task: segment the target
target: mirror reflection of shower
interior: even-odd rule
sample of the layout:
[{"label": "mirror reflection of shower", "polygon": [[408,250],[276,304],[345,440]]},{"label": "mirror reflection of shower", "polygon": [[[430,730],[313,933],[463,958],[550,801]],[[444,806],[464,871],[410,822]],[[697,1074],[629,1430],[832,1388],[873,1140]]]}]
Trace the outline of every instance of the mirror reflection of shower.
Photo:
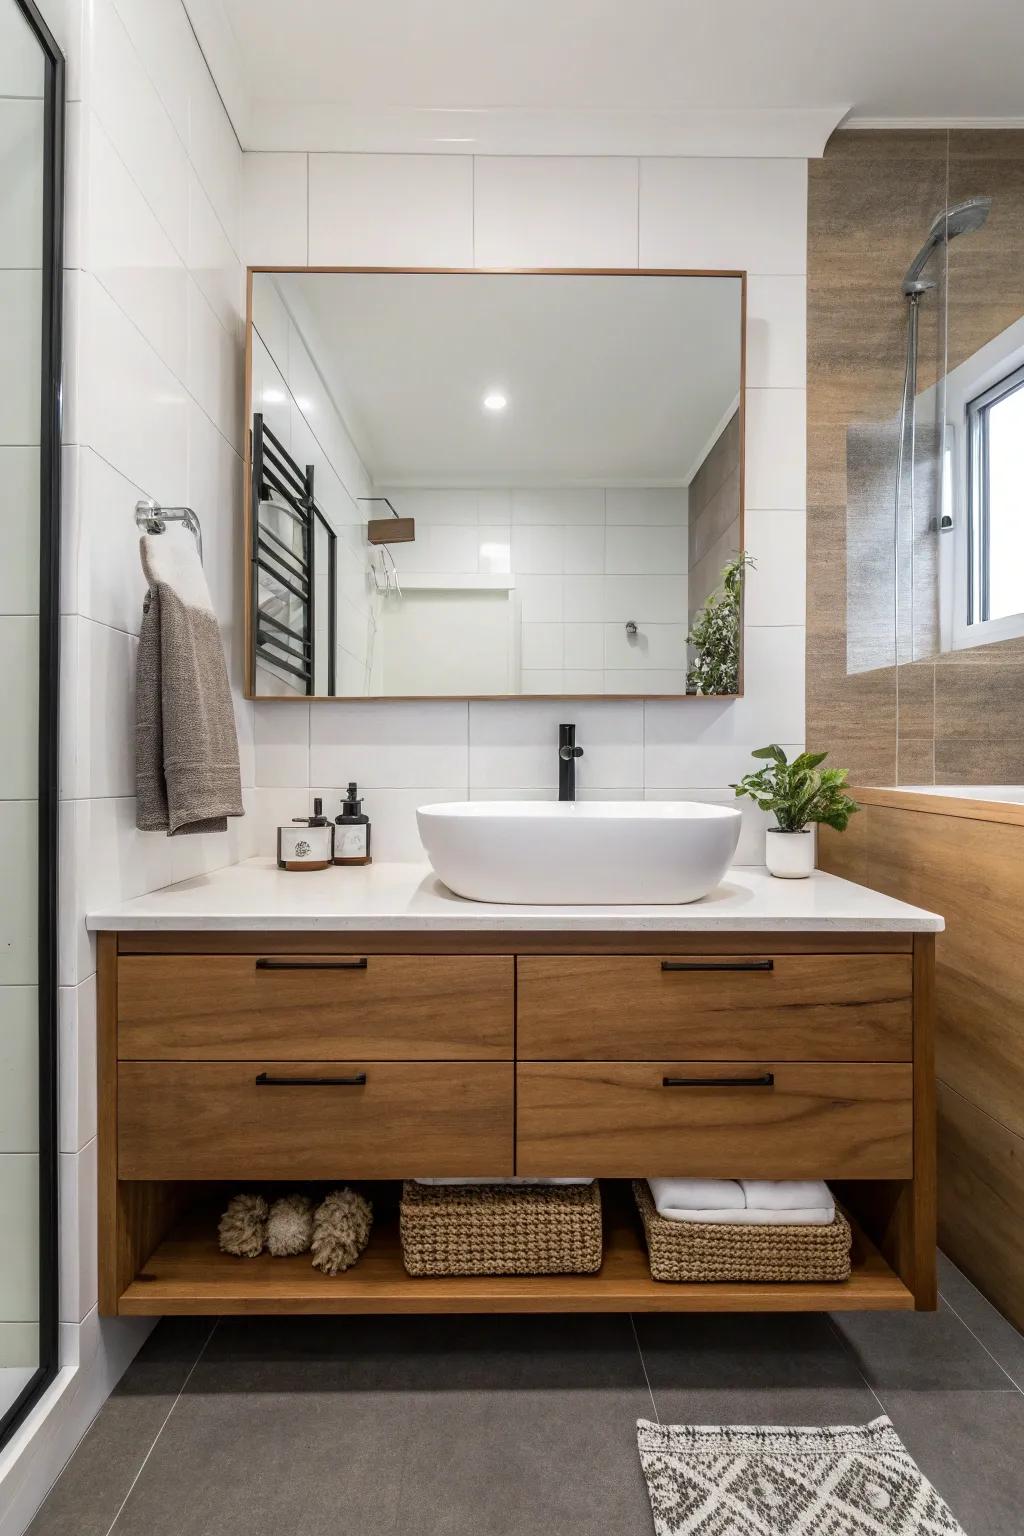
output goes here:
[{"label": "mirror reflection of shower", "polygon": [[911,532],[910,554],[911,558],[910,589],[913,593],[914,531],[916,527],[915,487],[916,405],[919,341],[919,310],[922,297],[937,286],[936,278],[925,274],[933,256],[940,249],[944,250],[955,237],[977,231],[986,222],[992,205],[991,196],[974,196],[942,211],[934,220],[921,247],[907,269],[900,288],[908,307],[906,363],[900,411],[894,503],[895,580],[894,584],[895,660],[900,663],[900,515],[904,477],[904,465],[908,465],[909,525]]}]

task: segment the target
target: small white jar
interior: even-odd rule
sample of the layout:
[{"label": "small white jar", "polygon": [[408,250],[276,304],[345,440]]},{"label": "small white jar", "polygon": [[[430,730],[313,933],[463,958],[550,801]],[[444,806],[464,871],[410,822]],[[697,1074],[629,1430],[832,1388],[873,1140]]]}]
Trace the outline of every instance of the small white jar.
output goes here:
[{"label": "small white jar", "polygon": [[766,832],[766,866],[773,876],[792,879],[808,878],[815,868],[815,837],[811,827],[792,832],[770,827]]}]

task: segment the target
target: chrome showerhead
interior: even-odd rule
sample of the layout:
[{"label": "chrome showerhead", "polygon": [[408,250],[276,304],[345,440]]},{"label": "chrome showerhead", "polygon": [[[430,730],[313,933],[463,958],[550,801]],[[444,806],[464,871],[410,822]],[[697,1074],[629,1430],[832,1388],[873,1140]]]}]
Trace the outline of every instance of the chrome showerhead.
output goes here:
[{"label": "chrome showerhead", "polygon": [[935,219],[921,248],[908,269],[902,284],[902,291],[905,297],[914,297],[935,286],[934,282],[922,280],[921,275],[935,249],[960,235],[976,231],[985,223],[992,205],[991,197],[979,196],[967,199],[940,213]]}]

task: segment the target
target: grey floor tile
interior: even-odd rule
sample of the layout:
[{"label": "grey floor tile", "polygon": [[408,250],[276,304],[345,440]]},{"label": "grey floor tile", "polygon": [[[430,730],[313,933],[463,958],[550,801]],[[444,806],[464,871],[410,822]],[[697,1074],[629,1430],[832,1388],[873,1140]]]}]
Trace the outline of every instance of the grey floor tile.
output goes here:
[{"label": "grey floor tile", "polygon": [[211,1330],[210,1319],[166,1319],[159,1323],[102,1408],[29,1527],[27,1536],[105,1536],[115,1515]]},{"label": "grey floor tile", "polygon": [[864,1384],[856,1365],[823,1314],[689,1314],[636,1316],[637,1333],[655,1400],[666,1390],[724,1389],[861,1388]]},{"label": "grey floor tile", "polygon": [[280,1536],[393,1536],[413,1530],[428,1536],[507,1536],[543,1529],[547,1536],[581,1536],[647,1530],[649,1515],[635,1444],[635,1421],[652,1410],[628,1318],[422,1319],[311,1320],[313,1327],[224,1328],[193,1375],[118,1522],[116,1536]]},{"label": "grey floor tile", "polygon": [[1001,1390],[1010,1384],[998,1364],[948,1306],[941,1302],[936,1312],[844,1313],[833,1316],[835,1327],[847,1342],[868,1383],[877,1389],[904,1389],[922,1391]]},{"label": "grey floor tile", "polygon": [[532,1316],[495,1316],[239,1319],[223,1319],[189,1388],[193,1391],[325,1390],[428,1391],[492,1389],[617,1388],[645,1385],[630,1319],[626,1315]]},{"label": "grey floor tile", "polygon": [[962,1272],[945,1255],[939,1254],[939,1282],[941,1294],[963,1322],[992,1354],[1020,1389],[1024,1391],[1024,1335],[996,1309]]},{"label": "grey floor tile", "polygon": [[1020,1536],[1024,1522],[1024,1396],[1011,1389],[1007,1391],[914,1392],[898,1391],[881,1393],[885,1407],[904,1443],[954,1512],[968,1536]]}]

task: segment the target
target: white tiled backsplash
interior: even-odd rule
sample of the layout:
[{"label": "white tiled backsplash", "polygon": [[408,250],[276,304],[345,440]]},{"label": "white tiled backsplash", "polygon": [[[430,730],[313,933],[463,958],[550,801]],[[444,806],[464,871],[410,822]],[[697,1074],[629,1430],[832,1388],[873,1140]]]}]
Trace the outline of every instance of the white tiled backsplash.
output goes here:
[{"label": "white tiled backsplash", "polygon": [[[804,735],[804,639],[806,162],[799,160],[577,158],[338,154],[246,154],[243,258],[249,263],[537,266],[579,265],[746,269],[749,275],[747,330],[746,544],[759,563],[747,580],[745,697],[735,702],[542,702],[255,705],[255,807],[259,848],[269,854],[277,821],[304,812],[313,793],[330,800],[353,777],[365,793],[377,858],[421,858],[414,809],[430,799],[554,794],[557,781],[557,724],[574,719],[585,755],[578,764],[579,794],[663,798],[685,795],[733,801],[728,785],[748,768],[750,750],[771,740],[799,748]],[[593,670],[601,627],[630,618],[639,597],[623,564],[621,614],[602,607],[603,582],[587,565],[596,558],[584,491],[574,512],[554,520],[537,493],[533,513],[523,494],[511,526],[513,568],[523,575],[528,652],[542,671]],[[422,491],[415,513],[426,537],[419,558],[427,558],[432,525],[444,519],[445,559],[456,558],[460,522],[478,560],[480,511],[455,516],[452,492],[433,510]],[[610,492],[603,539],[623,527],[655,524],[650,505],[634,506],[632,492]],[[763,817],[746,802],[739,860],[761,862]],[[675,591],[666,591],[665,624],[679,620]]]}]

